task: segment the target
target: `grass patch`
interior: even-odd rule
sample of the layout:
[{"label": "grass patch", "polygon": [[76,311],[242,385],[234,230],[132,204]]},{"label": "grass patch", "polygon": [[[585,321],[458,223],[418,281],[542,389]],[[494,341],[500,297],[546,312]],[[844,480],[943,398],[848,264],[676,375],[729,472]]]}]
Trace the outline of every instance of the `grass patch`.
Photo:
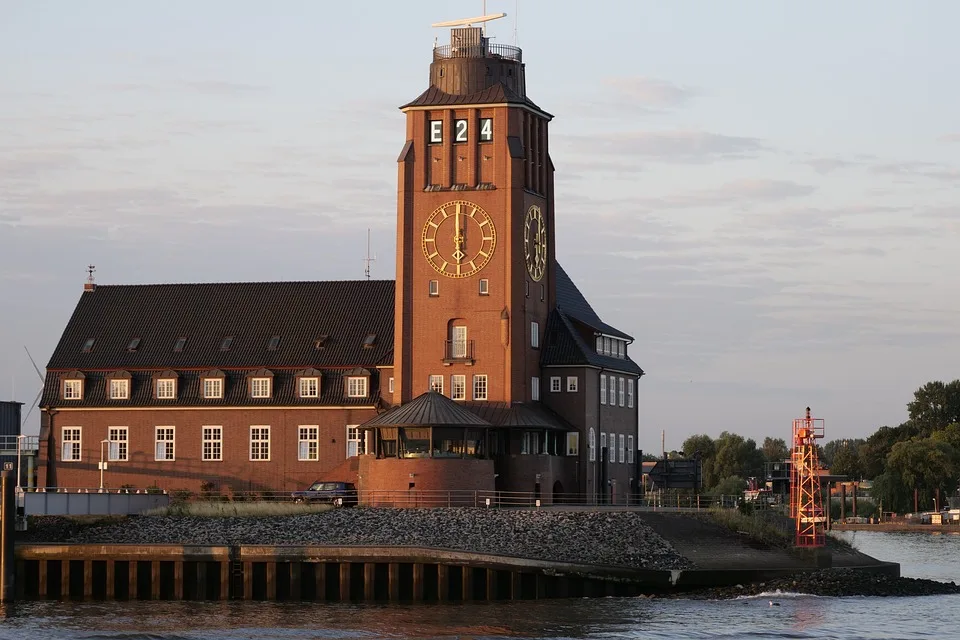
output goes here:
[{"label": "grass patch", "polygon": [[711,508],[706,513],[706,519],[739,534],[744,534],[756,540],[775,547],[787,547],[792,546],[794,539],[790,530],[780,521],[759,512],[743,513],[736,509],[729,509]]},{"label": "grass patch", "polygon": [[160,507],[144,511],[143,515],[154,516],[233,517],[254,517],[285,516],[322,513],[335,507],[329,504],[260,502],[214,502],[199,501],[195,502],[178,502],[165,507]]}]

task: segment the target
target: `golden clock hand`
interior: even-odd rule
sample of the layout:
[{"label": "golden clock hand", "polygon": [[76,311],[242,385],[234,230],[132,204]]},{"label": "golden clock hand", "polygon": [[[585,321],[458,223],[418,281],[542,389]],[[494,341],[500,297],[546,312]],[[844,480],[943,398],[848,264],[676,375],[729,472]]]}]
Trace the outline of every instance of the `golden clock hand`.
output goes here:
[{"label": "golden clock hand", "polygon": [[465,255],[462,250],[464,239],[461,227],[461,216],[460,205],[458,204],[456,208],[455,229],[454,241],[455,245],[455,249],[452,256],[456,259],[457,264],[460,264]]}]

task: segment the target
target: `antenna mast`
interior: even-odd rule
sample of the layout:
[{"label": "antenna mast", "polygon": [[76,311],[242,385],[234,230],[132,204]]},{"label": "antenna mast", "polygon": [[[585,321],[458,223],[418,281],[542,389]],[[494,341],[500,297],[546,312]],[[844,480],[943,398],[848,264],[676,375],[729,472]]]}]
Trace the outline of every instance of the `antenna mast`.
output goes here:
[{"label": "antenna mast", "polygon": [[365,264],[365,269],[364,271],[366,279],[369,280],[371,276],[371,272],[370,265],[373,261],[377,261],[375,256],[371,257],[370,251],[370,247],[371,243],[370,238],[371,231],[368,227],[367,240],[367,249],[366,256],[364,260]]}]

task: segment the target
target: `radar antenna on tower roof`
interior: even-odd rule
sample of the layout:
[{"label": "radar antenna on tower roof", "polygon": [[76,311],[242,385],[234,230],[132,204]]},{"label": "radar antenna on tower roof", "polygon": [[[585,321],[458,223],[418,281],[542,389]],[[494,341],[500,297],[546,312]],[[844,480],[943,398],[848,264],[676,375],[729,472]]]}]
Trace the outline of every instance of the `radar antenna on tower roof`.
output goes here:
[{"label": "radar antenna on tower roof", "polygon": [[450,27],[460,27],[458,26],[470,27],[474,25],[506,17],[507,13],[499,13],[495,14],[492,14],[470,18],[448,21],[433,23],[431,26],[435,28]]}]

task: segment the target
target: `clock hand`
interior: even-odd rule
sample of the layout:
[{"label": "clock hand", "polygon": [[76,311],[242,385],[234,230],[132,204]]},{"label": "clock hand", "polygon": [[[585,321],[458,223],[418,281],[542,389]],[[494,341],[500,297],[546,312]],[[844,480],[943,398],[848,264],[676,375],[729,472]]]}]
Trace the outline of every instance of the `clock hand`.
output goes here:
[{"label": "clock hand", "polygon": [[461,227],[461,215],[460,206],[458,203],[456,210],[454,244],[455,242],[455,251],[453,252],[453,256],[456,260],[457,264],[460,264],[465,254],[463,253],[462,248],[464,242],[464,238]]}]

